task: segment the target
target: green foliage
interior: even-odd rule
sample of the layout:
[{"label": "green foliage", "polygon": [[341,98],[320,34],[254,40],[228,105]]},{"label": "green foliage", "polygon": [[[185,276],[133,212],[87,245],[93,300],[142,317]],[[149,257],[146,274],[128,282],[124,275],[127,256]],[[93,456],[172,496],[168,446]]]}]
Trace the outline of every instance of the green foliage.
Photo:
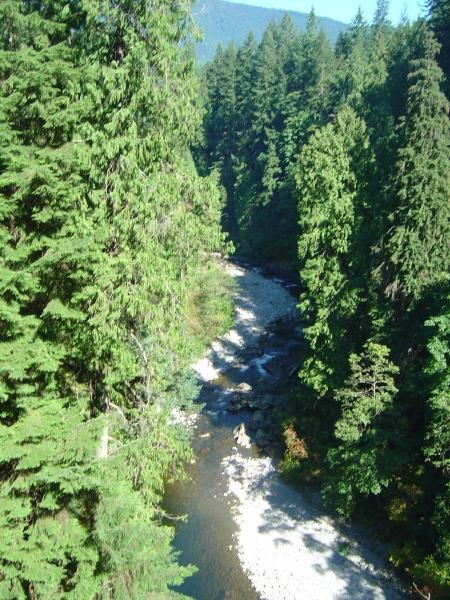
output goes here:
[{"label": "green foliage", "polygon": [[[239,46],[243,44],[250,28],[256,37],[260,41],[265,30],[271,22],[281,22],[287,15],[297,31],[303,31],[307,26],[308,15],[302,12],[281,10],[275,8],[271,9],[244,3],[237,4],[222,0],[199,0],[194,13],[196,20],[203,32],[202,41],[198,46],[197,55],[200,63],[212,60],[215,54],[218,45],[225,46],[232,43]],[[335,41],[339,33],[346,29],[346,25],[334,20],[322,16],[319,20],[319,25],[327,34],[331,41]]]},{"label": "green foliage", "polygon": [[0,565],[2,597],[58,597],[76,587],[77,571],[87,594],[92,596],[99,582],[96,572],[99,556],[87,525],[92,518],[102,483],[95,457],[100,428],[100,419],[88,419],[91,409],[86,380],[80,372],[80,358],[87,340],[82,329],[86,319],[86,298],[92,298],[87,282],[98,253],[91,233],[77,228],[77,211],[82,195],[83,164],[73,140],[88,108],[80,96],[83,74],[76,69],[75,52],[66,42],[66,27],[77,15],[61,11],[61,6],[43,7],[42,13],[22,11],[22,2],[8,2],[0,7],[1,17],[9,22],[1,37],[0,67],[3,81],[0,96],[1,148],[0,200],[1,206],[0,305],[2,328],[0,348],[0,371],[2,464]]},{"label": "green foliage", "polygon": [[449,418],[448,313],[450,190],[448,77],[448,1],[429,1],[430,27],[423,19],[411,24],[405,18],[395,27],[388,21],[388,1],[379,0],[373,21],[369,25],[360,11],[348,29],[341,33],[333,50],[311,13],[305,33],[299,34],[288,17],[269,26],[259,45],[251,35],[240,49],[221,50],[207,69],[205,148],[197,153],[204,171],[218,170],[226,195],[223,223],[240,253],[260,261],[282,261],[298,265],[301,285],[299,308],[304,324],[305,343],[301,351],[300,383],[286,417],[286,450],[281,467],[291,477],[322,480],[325,498],[345,516],[369,514],[376,517],[392,541],[391,556],[396,565],[406,569],[419,585],[428,585],[434,595],[448,596],[448,551],[450,530],[445,502],[448,495]]},{"label": "green foliage", "polygon": [[347,382],[346,387],[337,391],[335,395],[342,408],[342,414],[336,425],[336,437],[346,443],[354,443],[359,441],[362,437],[367,435],[373,420],[386,410],[397,390],[394,385],[393,376],[398,373],[398,369],[388,360],[389,350],[384,346],[369,342],[362,357],[352,354],[350,360],[351,375]]},{"label": "green foliage", "polygon": [[434,514],[432,518],[432,523],[438,535],[438,539],[434,553],[426,556],[422,563],[416,564],[411,568],[412,574],[424,581],[431,581],[433,586],[438,591],[438,596],[444,597],[450,588],[450,508],[450,483],[446,488],[436,499]]},{"label": "green foliage", "polygon": [[[176,564],[177,557],[171,547],[172,529],[161,525],[163,514],[159,506],[166,483],[183,475],[183,466],[187,460],[192,458],[185,431],[173,424],[169,427],[171,402],[168,397],[166,407],[162,410],[158,407],[149,407],[147,411],[133,427],[141,429],[133,435],[134,440],[119,442],[120,427],[113,428],[109,449],[109,458],[102,473],[104,480],[108,482],[101,497],[96,515],[95,534],[104,563],[105,576],[99,597],[124,599],[128,598],[153,597],[168,598],[172,596],[167,586],[180,585],[184,578],[196,571],[193,567],[181,567]],[[188,396],[182,399],[188,403]]]},{"label": "green foliage", "polygon": [[444,72],[447,78],[447,91],[449,90],[450,64],[450,4],[449,0],[428,0],[427,4],[430,14],[431,26],[435,34],[438,41],[442,45],[439,57],[439,61]]},{"label": "green foliage", "polygon": [[299,258],[302,265],[301,277],[304,290],[300,298],[300,308],[307,325],[304,333],[311,350],[302,370],[302,379],[320,396],[324,396],[336,382],[336,372],[339,368],[339,348],[343,343],[346,330],[342,325],[344,318],[349,323],[357,308],[359,292],[357,285],[358,281],[352,273],[355,245],[353,236],[358,217],[358,205],[363,202],[364,186],[360,171],[361,165],[368,143],[364,124],[351,109],[345,108],[338,115],[335,122],[318,131],[303,149],[299,158],[296,175],[296,185],[299,197],[299,221],[300,225]]},{"label": "green foliage", "polygon": [[[196,103],[197,89],[191,59],[182,48],[190,30],[189,4],[135,1],[7,1],[0,4],[0,324],[2,335],[0,342],[0,597],[5,598],[86,598],[171,597],[170,586],[178,583],[193,570],[179,567],[170,545],[173,530],[161,524],[160,503],[166,481],[182,475],[184,462],[190,457],[189,435],[172,421],[172,407],[189,405],[198,392],[187,370],[200,344],[190,332],[186,298],[198,281],[198,269],[208,270],[210,254],[225,249],[220,228],[220,200],[214,179],[198,177],[189,150],[200,116]],[[203,303],[213,308],[226,302],[205,297],[216,291],[208,286]]]},{"label": "green foliage", "polygon": [[442,489],[436,497],[432,519],[432,523],[437,535],[436,546],[433,553],[428,554],[422,563],[414,566],[413,573],[425,580],[431,575],[433,581],[444,590],[450,588],[450,485],[448,481],[448,475],[450,467],[450,313],[450,298],[447,296],[443,309],[442,314],[429,320],[426,324],[433,331],[428,344],[429,358],[426,371],[429,378],[428,388],[429,392],[427,425],[424,448],[426,460],[431,461],[438,471],[435,476],[437,480],[444,482]]},{"label": "green foliage", "polygon": [[198,271],[196,281],[187,299],[188,306],[187,311],[190,333],[200,342],[202,350],[213,339],[231,329],[234,319],[234,310],[232,296],[235,290],[234,280],[219,267],[214,265]]},{"label": "green foliage", "polygon": [[259,45],[251,34],[238,51],[232,46],[224,50],[219,48],[214,59],[206,68],[206,116],[204,126],[205,144],[197,159],[202,167],[219,170],[222,183],[227,194],[223,223],[238,251],[259,260],[281,260],[296,263],[296,251],[297,221],[290,169],[301,146],[307,140],[315,126],[324,122],[328,111],[334,59],[331,46],[324,32],[318,30],[316,17],[311,13],[304,33],[298,33],[291,19],[287,16],[279,23],[271,23],[265,32]]},{"label": "green foliage", "polygon": [[349,359],[351,373],[343,388],[336,391],[335,398],[341,407],[341,415],[335,426],[335,435],[339,442],[337,447],[329,450],[328,455],[330,478],[324,488],[325,497],[333,502],[341,513],[349,515],[359,495],[366,496],[372,494],[377,495],[389,484],[391,477],[390,469],[395,462],[390,455],[394,440],[397,434],[393,425],[395,421],[395,412],[393,408],[393,399],[397,391],[394,382],[394,377],[400,370],[388,359],[389,349],[385,346],[368,341],[361,356],[352,354]]},{"label": "green foliage", "polygon": [[398,293],[414,300],[421,297],[425,290],[442,283],[448,276],[450,269],[450,260],[446,242],[450,235],[450,205],[448,199],[448,190],[450,186],[450,161],[449,157],[450,135],[449,104],[440,88],[442,74],[435,60],[437,49],[436,43],[430,32],[424,32],[423,57],[411,61],[408,98],[406,115],[400,126],[401,147],[398,153],[397,173],[395,185],[398,195],[398,204],[391,218],[393,224],[388,245],[392,273],[387,292],[394,296]]},{"label": "green foliage", "polygon": [[430,380],[429,386],[430,396],[428,407],[428,426],[425,451],[427,457],[437,467],[447,472],[450,467],[450,458],[449,454],[450,442],[450,297],[448,297],[443,308],[442,314],[427,321],[426,325],[434,332],[430,337],[428,345],[429,359],[426,371]]}]

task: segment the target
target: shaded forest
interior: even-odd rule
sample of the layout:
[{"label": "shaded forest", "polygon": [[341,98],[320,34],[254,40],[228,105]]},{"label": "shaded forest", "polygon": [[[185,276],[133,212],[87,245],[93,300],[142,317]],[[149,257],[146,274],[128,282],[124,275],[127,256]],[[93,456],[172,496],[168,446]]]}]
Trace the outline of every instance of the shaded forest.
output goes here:
[{"label": "shaded forest", "polygon": [[305,333],[298,379],[284,420],[287,447],[281,465],[287,477],[320,484],[325,502],[345,518],[370,519],[390,542],[390,560],[428,595],[447,598],[450,588],[450,369],[449,206],[450,174],[450,1],[430,0],[428,19],[393,26],[388,20],[388,1],[381,0],[370,25],[360,12],[333,47],[312,13],[305,32],[299,33],[289,17],[270,25],[259,43],[251,34],[242,46],[222,48],[199,75],[189,43],[198,30],[192,18],[193,0],[2,0],[0,7],[0,598],[7,600],[168,598],[181,596],[173,591],[196,567],[180,565],[172,546],[174,529],[161,504],[167,484],[185,476],[185,466],[193,457],[190,434],[178,416],[192,409],[200,389],[190,367],[215,337],[230,329],[233,321],[232,286],[214,257],[233,250],[257,263],[276,263],[301,274],[300,310]]},{"label": "shaded forest", "polygon": [[289,17],[269,26],[259,44],[251,33],[242,46],[220,47],[204,71],[205,117],[202,139],[196,146],[196,160],[202,173],[218,172],[225,200],[223,224],[240,254],[261,263],[287,264],[300,273],[300,306],[305,338],[297,389],[292,393],[291,412],[285,416],[288,447],[282,464],[286,474],[320,483],[324,500],[346,518],[353,515],[378,521],[390,543],[391,561],[437,596],[446,597],[450,588],[450,453],[450,399],[449,395],[450,315],[449,277],[450,269],[450,157],[449,82],[450,2],[430,1],[428,19],[392,25],[388,19],[389,2],[380,0],[370,25],[360,12],[333,48],[312,12],[305,33],[298,33]]}]

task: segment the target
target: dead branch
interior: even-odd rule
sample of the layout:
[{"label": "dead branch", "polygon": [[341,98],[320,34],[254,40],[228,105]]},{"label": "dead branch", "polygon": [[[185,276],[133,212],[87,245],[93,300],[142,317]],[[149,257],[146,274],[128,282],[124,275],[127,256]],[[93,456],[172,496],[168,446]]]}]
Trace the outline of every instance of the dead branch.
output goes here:
[{"label": "dead branch", "polygon": [[144,365],[147,366],[148,364],[148,358],[145,350],[143,345],[136,336],[133,332],[130,334],[132,339],[134,340],[140,351],[142,355],[144,361]]},{"label": "dead branch", "polygon": [[419,596],[425,600],[431,600],[431,592],[430,592],[427,594],[423,593],[417,586],[413,581],[413,586],[415,591]]},{"label": "dead branch", "polygon": [[108,408],[112,408],[113,409],[119,413],[126,424],[128,424],[128,421],[124,413],[121,408],[109,400],[108,403]]}]

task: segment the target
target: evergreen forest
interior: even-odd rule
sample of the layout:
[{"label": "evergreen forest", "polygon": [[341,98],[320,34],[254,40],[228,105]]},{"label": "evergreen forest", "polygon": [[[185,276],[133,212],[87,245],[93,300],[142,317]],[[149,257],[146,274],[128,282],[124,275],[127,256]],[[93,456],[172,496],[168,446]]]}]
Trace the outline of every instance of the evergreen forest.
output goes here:
[{"label": "evergreen forest", "polygon": [[203,72],[205,115],[202,137],[194,152],[201,173],[218,173],[226,202],[221,222],[241,254],[259,263],[286,264],[299,273],[301,288],[299,305],[305,336],[297,388],[292,393],[290,413],[284,416],[288,443],[282,467],[289,476],[319,483],[326,503],[345,517],[370,518],[380,524],[390,542],[390,561],[443,598],[450,593],[450,137],[449,101],[450,85],[450,1],[430,0],[428,18],[412,23],[405,17],[396,27],[388,21],[389,2],[380,0],[371,23],[359,12],[333,48],[312,11],[305,31],[299,33],[288,16],[268,26],[259,44],[251,33],[241,46],[220,47]]},{"label": "evergreen forest", "polygon": [[[189,149],[200,120],[193,60],[181,47],[192,31],[188,2],[118,0],[1,0],[0,13],[0,599],[171,598],[169,586],[178,583],[193,570],[179,567],[171,546],[172,528],[165,525],[161,501],[165,483],[180,475],[191,454],[187,432],[171,418],[173,407],[191,403],[198,391],[189,369],[190,361],[231,319],[231,305],[216,268],[206,257],[226,249],[220,226],[220,199],[214,179],[198,177]],[[199,313],[210,317],[200,323]]]},{"label": "evergreen forest", "polygon": [[[259,41],[264,31],[272,20],[280,21],[286,13],[291,17],[294,24],[299,30],[305,28],[308,16],[307,12],[287,11],[277,7],[278,3],[274,2],[275,8],[268,8],[240,2],[236,3],[225,0],[200,0],[194,5],[192,14],[202,31],[201,41],[196,45],[196,52],[199,63],[203,64],[213,58],[218,44],[226,45],[232,42],[239,45],[244,41],[250,29]],[[319,26],[323,27],[330,39],[334,44],[340,31],[346,30],[345,24],[326,17],[319,17]]]},{"label": "evergreen forest", "polygon": [[436,598],[450,597],[450,0],[428,0],[427,19],[393,25],[388,19],[389,1],[380,0],[372,22],[359,13],[333,46],[312,12],[302,33],[288,17],[270,24],[259,42],[251,33],[241,46],[218,47],[214,60],[199,68],[191,46],[201,33],[192,16],[195,0],[0,0],[0,600],[103,599],[182,598],[174,589],[195,571],[195,566],[182,566],[173,545],[174,526],[162,503],[167,485],[186,476],[185,466],[193,459],[190,434],[177,413],[193,410],[200,388],[190,366],[233,322],[232,283],[215,259],[233,252],[255,263],[281,265],[300,277],[299,309],[304,329],[298,378],[282,421],[291,438],[280,465],[288,479],[318,483],[327,506],[344,518],[375,522],[390,540],[390,560],[398,570]]}]

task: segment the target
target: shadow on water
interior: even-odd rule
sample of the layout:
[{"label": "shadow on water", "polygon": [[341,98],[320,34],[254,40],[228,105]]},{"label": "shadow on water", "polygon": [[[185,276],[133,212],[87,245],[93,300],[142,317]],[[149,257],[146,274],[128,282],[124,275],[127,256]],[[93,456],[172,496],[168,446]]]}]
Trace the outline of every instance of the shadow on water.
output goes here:
[{"label": "shadow on water", "polygon": [[[234,387],[243,382],[249,383],[256,391],[270,387],[277,378],[272,376],[272,372],[284,373],[283,368],[291,369],[293,356],[296,364],[300,335],[293,335],[299,328],[296,322],[284,321],[260,340],[259,345],[240,350],[239,346],[228,340],[223,342],[222,349],[237,359],[233,368],[227,367],[213,384],[204,384],[199,400],[204,405],[196,424],[193,443],[197,461],[188,468],[190,480],[175,483],[166,491],[165,510],[173,516],[188,515],[187,520],[178,522],[173,546],[180,555],[180,564],[195,564],[199,571],[174,590],[198,600],[259,600],[259,596],[253,588],[246,574],[242,569],[235,545],[237,529],[233,519],[233,498],[227,494],[228,481],[224,474],[223,459],[231,456],[236,445],[233,436],[233,429],[242,422],[249,423],[252,417],[250,412],[243,410],[236,414],[229,411]],[[348,557],[343,555],[340,544],[346,536],[345,527],[329,545],[316,538],[315,525],[324,514],[318,494],[313,490],[302,492],[303,502],[299,500],[298,492],[286,486],[274,472],[270,477],[255,480],[255,486],[265,486],[254,491],[264,493],[270,507],[263,519],[265,531],[275,533],[275,548],[287,548],[291,545],[290,532],[300,520],[306,526],[302,531],[304,546],[309,547],[315,558],[313,569],[318,573],[335,572],[341,579],[344,572],[346,592],[341,595],[329,597],[360,600],[380,598],[375,595],[371,572],[362,573],[361,568]],[[251,311],[255,309],[252,293],[248,288],[237,295],[240,309]],[[223,369],[223,361],[219,352],[211,352],[214,366]],[[249,451],[239,447],[239,454],[246,456],[256,456],[258,452],[253,446]],[[274,280],[295,295],[298,290],[291,290],[295,284]],[[361,559],[366,560],[364,544],[356,549]],[[245,326],[239,322],[235,329],[245,337]],[[367,561],[373,563],[373,557],[368,550]],[[389,594],[384,597],[390,600],[399,596]]]},{"label": "shadow on water", "polygon": [[[213,388],[209,386],[202,393],[201,401],[207,402],[197,424],[194,443],[196,463],[189,468],[190,481],[176,483],[168,491],[165,507],[172,515],[188,514],[188,521],[178,524],[174,543],[175,549],[181,553],[180,562],[184,564],[195,564],[199,570],[181,586],[177,590],[198,600],[255,600],[259,598],[242,569],[235,549],[233,536],[236,531],[230,509],[231,498],[227,494],[226,482],[222,472],[222,459],[231,453],[235,444],[232,433],[233,428],[243,420],[243,415],[232,415],[223,411],[220,387]],[[223,380],[219,384],[225,385]]]},{"label": "shadow on water", "polygon": [[[173,516],[188,515],[187,521],[180,521],[177,525],[173,548],[180,553],[180,564],[194,564],[199,570],[180,586],[174,589],[197,600],[259,600],[259,596],[252,587],[247,575],[243,571],[236,551],[234,535],[237,531],[231,509],[232,499],[227,492],[227,481],[223,474],[222,459],[231,455],[236,444],[233,438],[233,430],[239,423],[250,421],[251,413],[244,411],[234,414],[228,411],[233,388],[243,381],[252,385],[260,383],[262,377],[271,377],[264,369],[273,356],[284,354],[291,344],[292,330],[283,335],[273,336],[263,345],[242,349],[231,340],[221,340],[221,351],[236,357],[238,366],[226,369],[213,384],[204,384],[199,400],[204,406],[196,425],[193,443],[197,461],[188,468],[189,480],[175,483],[166,491],[165,510]],[[241,290],[237,293],[237,304],[241,311],[254,313],[256,308],[251,286]],[[249,334],[249,325],[237,322],[235,331],[244,337]],[[211,351],[212,362],[222,370],[223,364],[220,355]],[[247,450],[240,448],[240,453],[255,456],[259,452],[254,448]],[[257,319],[253,324],[258,325]]]}]

